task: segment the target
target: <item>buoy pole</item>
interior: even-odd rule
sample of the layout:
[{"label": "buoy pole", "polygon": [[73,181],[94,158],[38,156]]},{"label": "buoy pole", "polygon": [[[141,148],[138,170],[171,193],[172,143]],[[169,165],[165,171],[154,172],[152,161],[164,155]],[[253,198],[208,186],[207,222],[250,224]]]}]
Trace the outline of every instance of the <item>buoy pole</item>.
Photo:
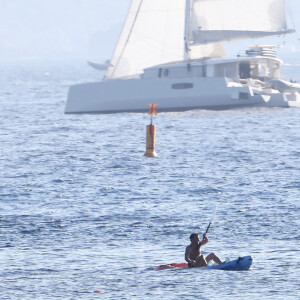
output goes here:
[{"label": "buoy pole", "polygon": [[156,127],[157,126],[153,125],[153,114],[157,116],[157,112],[154,110],[157,108],[157,104],[148,104],[150,111],[147,113],[151,115],[151,120],[150,125],[147,125],[146,130],[146,151],[144,154],[144,156],[149,157],[156,157],[157,155],[157,153],[155,151],[155,143],[156,131]]}]

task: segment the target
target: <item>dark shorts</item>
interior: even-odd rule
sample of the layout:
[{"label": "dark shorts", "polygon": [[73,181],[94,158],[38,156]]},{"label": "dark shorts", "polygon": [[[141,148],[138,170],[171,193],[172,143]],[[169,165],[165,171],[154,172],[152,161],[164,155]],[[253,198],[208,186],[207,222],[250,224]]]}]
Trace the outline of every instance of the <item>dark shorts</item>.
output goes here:
[{"label": "dark shorts", "polygon": [[193,268],[194,267],[189,261],[188,264],[188,268]]}]

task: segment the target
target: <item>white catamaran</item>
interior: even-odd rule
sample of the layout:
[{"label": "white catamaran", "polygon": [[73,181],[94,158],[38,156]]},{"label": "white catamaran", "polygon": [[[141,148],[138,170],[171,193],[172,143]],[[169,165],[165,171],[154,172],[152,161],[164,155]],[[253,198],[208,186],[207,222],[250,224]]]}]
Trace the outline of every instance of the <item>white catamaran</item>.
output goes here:
[{"label": "white catamaran", "polygon": [[225,57],[223,43],[234,40],[284,35],[296,31],[287,27],[286,9],[284,0],[166,0],[132,0],[128,15],[114,53],[102,82],[78,84],[70,87],[65,113],[96,113],[139,112],[146,111],[149,103],[158,103],[160,111],[180,111],[203,108],[208,109],[224,109],[247,106],[264,106],[279,107],[300,106],[300,85],[280,79],[280,68],[283,62],[276,57],[274,46],[264,45],[251,46],[244,54],[230,59]]}]

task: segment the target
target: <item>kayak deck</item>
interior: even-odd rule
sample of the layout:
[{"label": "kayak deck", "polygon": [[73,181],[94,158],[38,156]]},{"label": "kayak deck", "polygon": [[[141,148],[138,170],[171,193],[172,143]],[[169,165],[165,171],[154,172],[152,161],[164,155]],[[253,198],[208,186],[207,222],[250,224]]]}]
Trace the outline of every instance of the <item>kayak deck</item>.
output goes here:
[{"label": "kayak deck", "polygon": [[[238,257],[240,258],[218,265],[216,265],[205,267],[200,268],[202,269],[214,269],[221,270],[236,271],[249,270],[251,267],[253,260],[254,259],[250,256],[246,256],[242,257]],[[171,263],[173,264],[160,265],[153,270],[157,271],[169,269],[182,268],[188,268],[188,264],[186,263]]]}]

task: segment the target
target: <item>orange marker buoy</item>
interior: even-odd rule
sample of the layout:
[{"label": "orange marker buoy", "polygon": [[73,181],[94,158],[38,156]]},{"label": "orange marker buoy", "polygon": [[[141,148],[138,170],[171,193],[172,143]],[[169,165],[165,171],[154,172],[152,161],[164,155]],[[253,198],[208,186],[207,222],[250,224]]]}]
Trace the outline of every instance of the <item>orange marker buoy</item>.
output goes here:
[{"label": "orange marker buoy", "polygon": [[94,293],[101,293],[101,291],[99,290],[95,290]]},{"label": "orange marker buoy", "polygon": [[154,110],[157,108],[157,104],[148,104],[150,110],[147,114],[151,114],[151,124],[149,125],[147,125],[146,142],[146,151],[144,155],[144,156],[149,157],[156,157],[157,155],[157,153],[155,151],[155,142],[156,130],[156,126],[152,124],[153,120],[153,114],[157,116],[157,112]]},{"label": "orange marker buoy", "polygon": [[156,126],[154,125],[147,125],[146,143],[146,151],[144,155],[144,156],[151,157],[156,157],[157,155],[157,153],[155,151],[155,142]]}]

